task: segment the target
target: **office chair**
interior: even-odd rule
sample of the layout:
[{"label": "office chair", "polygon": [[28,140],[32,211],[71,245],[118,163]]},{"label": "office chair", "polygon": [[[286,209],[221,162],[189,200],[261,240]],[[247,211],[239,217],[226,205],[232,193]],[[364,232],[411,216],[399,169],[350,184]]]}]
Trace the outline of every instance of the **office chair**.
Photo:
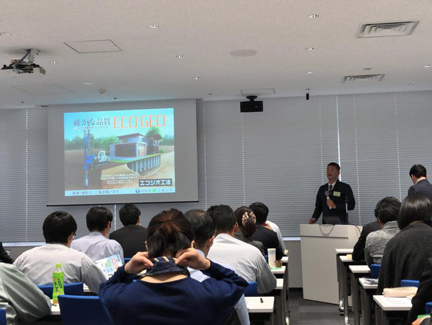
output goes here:
[{"label": "office chair", "polygon": [[370,267],[370,271],[371,273],[370,278],[377,279],[378,279],[380,270],[381,264],[371,264]]},{"label": "office chair", "polygon": [[244,292],[244,294],[246,297],[249,296],[257,296],[257,282],[254,282],[252,281],[247,283],[250,284],[246,288]]},{"label": "office chair", "polygon": [[403,287],[417,287],[418,289],[419,285],[419,281],[417,280],[401,280],[400,286]]},{"label": "office chair", "polygon": [[6,322],[6,310],[2,309],[0,309],[0,325],[4,325],[8,324]]},{"label": "office chair", "polygon": [[[64,286],[64,293],[67,295],[84,295],[83,284],[82,282],[78,282],[76,283],[65,283]],[[38,285],[39,289],[41,289],[43,293],[51,299],[52,299],[53,288],[53,284],[48,284],[46,285]]]},{"label": "office chair", "polygon": [[63,325],[74,325],[78,324],[83,325],[92,325],[96,324],[107,325],[113,325],[113,323],[102,305],[99,296],[87,296],[65,295],[58,295],[62,321]]},{"label": "office chair", "polygon": [[432,302],[427,302],[425,305],[425,314],[431,314],[432,310]]}]

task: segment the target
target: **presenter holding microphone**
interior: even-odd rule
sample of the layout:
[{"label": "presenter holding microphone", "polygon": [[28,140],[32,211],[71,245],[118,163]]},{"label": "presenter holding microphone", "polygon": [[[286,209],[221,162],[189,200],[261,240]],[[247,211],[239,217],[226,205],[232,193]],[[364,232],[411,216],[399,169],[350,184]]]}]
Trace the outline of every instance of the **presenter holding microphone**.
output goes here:
[{"label": "presenter holding microphone", "polygon": [[355,201],[352,189],[348,184],[339,181],[338,179],[340,172],[340,167],[336,162],[332,162],[327,165],[326,174],[329,182],[319,188],[316,198],[315,210],[308,224],[314,224],[319,218],[322,212],[323,216],[323,224],[348,224],[347,210],[353,210],[355,206]]}]

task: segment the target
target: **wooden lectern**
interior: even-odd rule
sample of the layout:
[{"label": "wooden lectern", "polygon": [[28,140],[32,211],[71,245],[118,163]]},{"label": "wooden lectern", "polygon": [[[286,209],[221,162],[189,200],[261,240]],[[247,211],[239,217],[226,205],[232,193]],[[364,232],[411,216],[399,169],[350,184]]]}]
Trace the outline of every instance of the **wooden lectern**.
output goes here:
[{"label": "wooden lectern", "polygon": [[353,248],[362,230],[362,226],[348,225],[335,225],[325,224],[321,225],[317,224],[312,225],[306,224],[300,225],[301,245],[302,274],[303,282],[303,295],[304,299],[336,304],[339,304],[339,291],[337,279],[337,272],[335,258],[336,253],[335,249],[342,248]]}]

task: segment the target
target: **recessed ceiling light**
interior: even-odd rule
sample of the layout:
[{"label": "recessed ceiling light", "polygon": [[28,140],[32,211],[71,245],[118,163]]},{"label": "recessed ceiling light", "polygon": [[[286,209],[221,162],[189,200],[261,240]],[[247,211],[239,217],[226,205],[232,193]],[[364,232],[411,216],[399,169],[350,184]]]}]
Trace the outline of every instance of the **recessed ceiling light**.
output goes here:
[{"label": "recessed ceiling light", "polygon": [[194,80],[199,80],[201,78],[199,77],[194,77]]},{"label": "recessed ceiling light", "polygon": [[56,64],[58,62],[54,61],[50,61],[50,64]]},{"label": "recessed ceiling light", "polygon": [[308,71],[307,74],[310,75],[314,73],[312,71]]},{"label": "recessed ceiling light", "polygon": [[2,32],[0,32],[0,36],[10,36],[10,33]]},{"label": "recessed ceiling light", "polygon": [[94,83],[92,82],[84,82],[85,85],[91,85]]},{"label": "recessed ceiling light", "polygon": [[117,100],[117,97],[112,98],[115,100]]},{"label": "recessed ceiling light", "polygon": [[212,96],[213,94],[212,93],[208,93],[208,96]]},{"label": "recessed ceiling light", "polygon": [[309,20],[310,19],[314,19],[319,17],[319,15],[317,14],[312,14],[308,15]]},{"label": "recessed ceiling light", "polygon": [[310,47],[306,49],[309,51],[313,51],[317,50],[313,47]]},{"label": "recessed ceiling light", "polygon": [[183,55],[179,54],[181,55],[176,55],[176,58],[184,58],[184,55]]},{"label": "recessed ceiling light", "polygon": [[367,67],[362,70],[368,71],[373,69],[371,67]]},{"label": "recessed ceiling light", "polygon": [[428,65],[423,66],[426,68],[431,68],[432,66],[432,65],[428,64]]},{"label": "recessed ceiling light", "polygon": [[409,83],[408,86],[413,86],[413,83]]},{"label": "recessed ceiling light", "polygon": [[155,29],[159,28],[161,26],[154,24],[153,24],[149,26],[150,28]]}]

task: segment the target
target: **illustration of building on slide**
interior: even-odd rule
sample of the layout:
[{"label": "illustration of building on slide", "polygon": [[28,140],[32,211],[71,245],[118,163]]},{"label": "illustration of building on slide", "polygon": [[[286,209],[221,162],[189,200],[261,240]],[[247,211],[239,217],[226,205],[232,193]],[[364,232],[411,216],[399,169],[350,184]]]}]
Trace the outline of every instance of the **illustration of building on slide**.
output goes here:
[{"label": "illustration of building on slide", "polygon": [[65,194],[70,196],[77,195],[89,195],[174,192],[175,188],[174,113],[172,108],[158,109],[65,113],[64,118],[65,137],[64,141],[65,155]]}]

